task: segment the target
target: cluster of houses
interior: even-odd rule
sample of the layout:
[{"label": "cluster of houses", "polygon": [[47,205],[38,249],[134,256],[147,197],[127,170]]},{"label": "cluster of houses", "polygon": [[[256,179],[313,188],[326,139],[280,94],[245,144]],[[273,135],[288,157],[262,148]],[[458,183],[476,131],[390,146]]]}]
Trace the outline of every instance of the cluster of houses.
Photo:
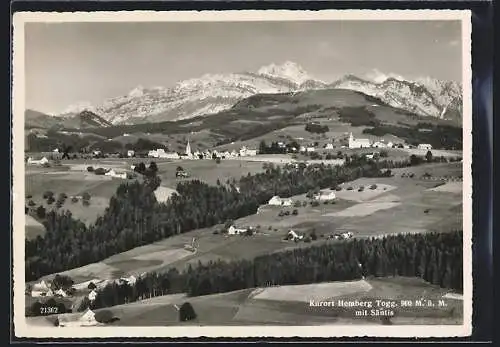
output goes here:
[{"label": "cluster of houses", "polygon": [[117,284],[125,284],[132,285],[136,283],[137,279],[135,276],[132,275],[128,277],[123,277],[118,279],[112,280],[101,280],[97,279],[88,281],[73,285],[72,287],[65,290],[60,288],[61,289],[53,290],[52,288],[52,284],[42,279],[39,283],[35,283],[31,288],[30,296],[35,297],[66,297],[71,296],[71,293],[75,291],[80,291],[89,289],[91,290],[88,295],[88,299],[93,302],[97,296],[97,291],[104,288],[104,287],[113,282]]},{"label": "cluster of houses", "polygon": [[51,283],[49,283],[44,280],[40,281],[42,282],[37,283],[32,286],[30,295],[33,297],[55,297],[53,296],[65,297],[69,296],[69,295],[68,291],[61,289],[62,288],[56,290],[51,288],[52,287]]},{"label": "cluster of houses", "polygon": [[250,149],[244,146],[238,151],[234,150],[230,152],[231,151],[226,151],[220,152],[216,150],[206,150],[202,152],[197,150],[193,152],[191,148],[190,142],[188,141],[184,153],[171,152],[167,152],[163,149],[150,150],[148,153],[148,157],[156,158],[175,159],[187,159],[191,160],[204,159],[227,159],[239,157],[253,156],[257,155],[257,149]]},{"label": "cluster of houses", "polygon": [[[351,132],[348,139],[348,149],[367,148],[403,148],[408,149],[412,146],[405,144],[401,143],[385,142],[383,139],[379,141],[372,141],[366,138],[355,138]],[[431,150],[432,146],[429,144],[419,144],[416,148],[426,150]]]}]

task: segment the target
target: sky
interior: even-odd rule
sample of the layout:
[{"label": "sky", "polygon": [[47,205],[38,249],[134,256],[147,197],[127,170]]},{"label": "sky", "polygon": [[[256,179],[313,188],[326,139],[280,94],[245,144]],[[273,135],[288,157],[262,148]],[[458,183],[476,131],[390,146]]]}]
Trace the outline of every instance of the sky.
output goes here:
[{"label": "sky", "polygon": [[60,113],[70,105],[86,102],[97,105],[109,98],[125,95],[139,84],[145,87],[161,86],[169,87],[181,80],[200,77],[204,74],[255,71],[265,65],[292,61],[303,67],[310,75],[325,81],[332,81],[346,74],[362,75],[374,70],[412,78],[427,76],[444,80],[462,81],[461,42],[460,21],[338,21],[226,22],[175,22],[135,23],[131,22],[97,23],[26,23],[25,28],[25,46],[26,108],[52,114]]}]

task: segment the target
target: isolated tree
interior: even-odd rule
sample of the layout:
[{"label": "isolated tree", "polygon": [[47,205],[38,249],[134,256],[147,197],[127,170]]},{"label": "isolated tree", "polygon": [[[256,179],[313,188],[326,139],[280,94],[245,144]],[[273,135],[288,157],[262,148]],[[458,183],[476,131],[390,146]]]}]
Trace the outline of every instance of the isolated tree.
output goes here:
[{"label": "isolated tree", "polygon": [[426,153],[425,157],[427,161],[428,162],[432,162],[433,158],[433,155],[431,151],[430,150]]},{"label": "isolated tree", "polygon": [[109,310],[101,310],[96,312],[95,317],[96,321],[100,322],[101,323],[108,323],[113,321],[115,317],[114,317],[113,313]]},{"label": "isolated tree", "polygon": [[193,320],[197,318],[197,316],[192,305],[188,302],[186,302],[180,307],[179,312],[179,320],[182,321],[188,321]]},{"label": "isolated tree", "polygon": [[49,197],[53,197],[54,195],[55,194],[51,191],[46,191],[43,195],[43,199],[48,199]]},{"label": "isolated tree", "polygon": [[56,274],[52,282],[53,285],[56,290],[61,288],[65,290],[71,287],[74,283],[74,281],[68,276],[64,275]]},{"label": "isolated tree", "polygon": [[156,162],[152,161],[149,166],[149,170],[153,172],[155,175],[158,171],[158,168]]},{"label": "isolated tree", "polygon": [[82,195],[82,199],[85,201],[89,201],[91,199],[91,195],[87,192],[84,192]]},{"label": "isolated tree", "polygon": [[318,237],[317,236],[316,232],[313,230],[310,235],[310,237],[313,241],[317,240]]},{"label": "isolated tree", "polygon": [[92,166],[88,166],[87,169],[88,172],[93,172],[94,171],[94,167]]},{"label": "isolated tree", "polygon": [[45,218],[46,214],[46,209],[42,206],[40,205],[36,210],[36,214],[38,218],[42,219]]}]

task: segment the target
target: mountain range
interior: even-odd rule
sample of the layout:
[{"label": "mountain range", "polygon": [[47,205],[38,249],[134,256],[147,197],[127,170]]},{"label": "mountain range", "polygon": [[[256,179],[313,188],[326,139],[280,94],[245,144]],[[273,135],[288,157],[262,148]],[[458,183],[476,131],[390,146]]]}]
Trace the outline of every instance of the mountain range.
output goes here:
[{"label": "mountain range", "polygon": [[171,88],[157,87],[147,88],[140,86],[135,88],[126,95],[109,99],[100,105],[80,104],[70,106],[61,114],[54,116],[42,116],[37,111],[27,110],[30,115],[25,122],[34,126],[38,123],[59,123],[65,126],[73,124],[77,127],[102,126],[173,121],[211,115],[229,109],[238,102],[253,95],[297,92],[315,89],[345,89],[357,91],[377,98],[390,106],[423,116],[461,120],[462,110],[462,88],[459,83],[439,80],[427,77],[416,80],[410,80],[397,76],[386,75],[379,73],[364,77],[359,77],[349,74],[332,83],[323,81],[310,75],[298,64],[291,62],[286,62],[280,65],[272,64],[261,68],[255,72],[248,72],[224,74],[207,74],[200,77],[179,82]]}]

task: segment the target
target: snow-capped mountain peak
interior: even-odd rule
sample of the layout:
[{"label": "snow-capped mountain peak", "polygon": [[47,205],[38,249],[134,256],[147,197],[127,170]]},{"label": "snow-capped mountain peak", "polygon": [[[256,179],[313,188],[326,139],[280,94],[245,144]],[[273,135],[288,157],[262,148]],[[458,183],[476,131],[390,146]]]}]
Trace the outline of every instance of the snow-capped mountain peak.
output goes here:
[{"label": "snow-capped mountain peak", "polygon": [[408,79],[400,75],[392,73],[388,74],[386,74],[382,72],[377,69],[374,69],[368,72],[363,75],[362,74],[362,78],[375,83],[379,84],[384,82],[390,78],[402,81],[408,80]]},{"label": "snow-capped mountain peak", "polygon": [[333,83],[329,84],[312,77],[298,64],[288,61],[278,65],[273,63],[262,67],[255,72],[247,72],[220,74],[206,74],[198,78],[191,78],[179,82],[170,88],[160,87],[146,88],[140,85],[134,88],[127,94],[105,100],[100,106],[93,106],[87,102],[69,106],[61,116],[70,116],[85,111],[92,112],[112,124],[129,124],[145,122],[157,122],[183,119],[213,114],[229,109],[241,100],[256,94],[285,93],[314,89],[338,88],[355,90],[378,98],[391,106],[401,108],[422,115],[446,118],[448,113],[461,110],[461,87],[453,82],[444,82],[429,78],[411,81],[395,74],[387,74],[374,70],[360,77],[353,75],[347,75]]},{"label": "snow-capped mountain peak", "polygon": [[265,76],[275,77],[289,80],[295,84],[300,85],[310,80],[315,80],[315,78],[311,77],[301,66],[291,61],[287,61],[280,65],[278,65],[273,63],[269,65],[261,67],[258,71],[258,74]]}]

